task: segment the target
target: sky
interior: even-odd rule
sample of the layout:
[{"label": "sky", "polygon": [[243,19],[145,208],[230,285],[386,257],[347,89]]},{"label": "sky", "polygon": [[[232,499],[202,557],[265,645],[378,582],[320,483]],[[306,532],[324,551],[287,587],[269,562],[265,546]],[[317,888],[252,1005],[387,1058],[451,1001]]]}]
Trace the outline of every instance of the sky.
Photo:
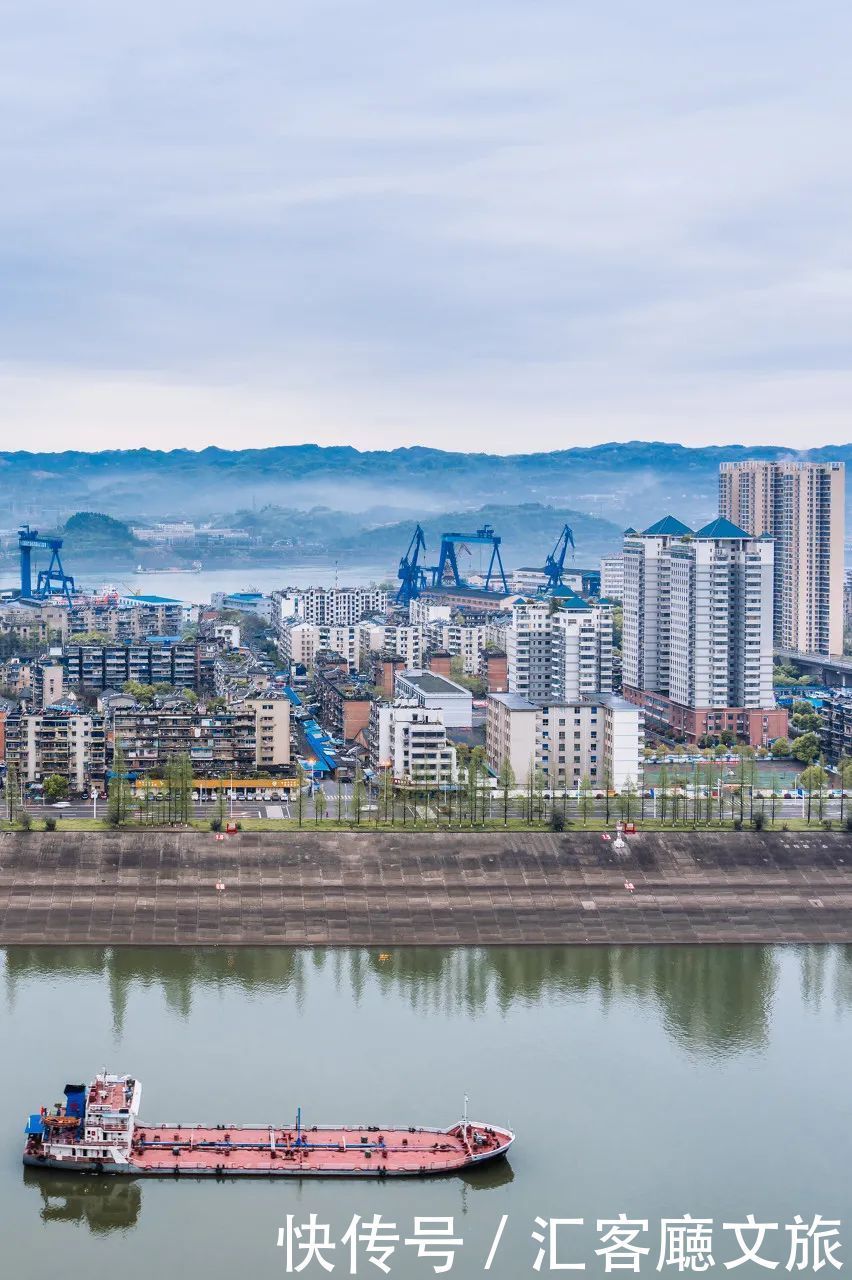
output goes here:
[{"label": "sky", "polygon": [[136,6],[107,0],[32,0],[5,8],[0,77],[0,448],[233,447],[312,442],[379,448],[409,444],[510,453],[628,439],[808,446],[852,441],[852,79],[848,74],[852,8],[845,0],[642,0],[230,0],[149,0]]}]

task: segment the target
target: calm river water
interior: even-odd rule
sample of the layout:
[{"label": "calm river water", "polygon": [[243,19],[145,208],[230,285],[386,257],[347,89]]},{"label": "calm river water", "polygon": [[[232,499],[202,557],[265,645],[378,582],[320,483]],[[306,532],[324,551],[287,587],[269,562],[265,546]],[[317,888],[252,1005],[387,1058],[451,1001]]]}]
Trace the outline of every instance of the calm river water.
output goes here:
[{"label": "calm river water", "polygon": [[[106,1276],[129,1280],[285,1275],[285,1252],[275,1240],[289,1213],[300,1225],[313,1212],[339,1242],[354,1215],[380,1215],[410,1238],[415,1216],[452,1216],[460,1246],[451,1275],[480,1276],[501,1216],[509,1215],[490,1273],[504,1280],[535,1275],[535,1217],[584,1218],[585,1224],[560,1235],[559,1261],[587,1261],[587,1274],[604,1275],[595,1220],[625,1214],[649,1222],[642,1273],[657,1274],[661,1218],[689,1214],[715,1219],[715,1272],[741,1252],[721,1221],[743,1222],[747,1213],[780,1225],[761,1251],[785,1270],[792,1215],[841,1218],[841,1255],[851,1257],[849,1163],[851,1127],[852,949],[745,948],[407,950],[381,958],[366,951],[12,949],[0,955],[0,1218],[3,1274],[23,1278]],[[473,1116],[511,1125],[519,1136],[508,1163],[473,1176],[423,1182],[136,1182],[25,1173],[19,1163],[25,1113],[60,1098],[65,1080],[88,1079],[103,1064],[143,1079],[143,1115],[153,1120],[289,1121],[300,1104],[306,1121],[449,1124],[460,1116],[466,1090]],[[401,1242],[388,1260],[392,1277],[433,1276],[433,1265]],[[300,1275],[351,1275],[349,1250],[338,1242],[331,1274],[312,1261]],[[356,1258],[358,1275],[382,1276],[362,1250]],[[731,1275],[766,1275],[748,1262]]]}]

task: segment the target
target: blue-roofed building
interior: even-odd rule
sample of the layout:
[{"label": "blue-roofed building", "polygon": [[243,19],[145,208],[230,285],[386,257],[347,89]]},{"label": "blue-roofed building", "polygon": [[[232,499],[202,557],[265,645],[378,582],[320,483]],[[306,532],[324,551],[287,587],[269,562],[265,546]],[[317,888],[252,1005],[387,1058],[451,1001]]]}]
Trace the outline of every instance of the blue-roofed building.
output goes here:
[{"label": "blue-roofed building", "polygon": [[260,592],[247,591],[230,593],[218,592],[212,594],[211,603],[214,608],[224,611],[235,611],[253,614],[267,622],[271,622],[273,615],[273,603],[272,598]]},{"label": "blue-roofed building", "polygon": [[626,533],[624,543],[623,685],[625,696],[643,706],[648,727],[656,726],[661,735],[694,744],[730,732],[754,746],[767,745],[787,731],[786,711],[776,706],[772,681],[774,544],[770,538],[754,537],[722,515],[693,530],[669,514],[638,533]]},{"label": "blue-roofed building", "polygon": [[747,532],[724,517],[719,516],[695,532],[694,537],[700,539],[729,540],[740,540],[747,539],[751,536]]}]

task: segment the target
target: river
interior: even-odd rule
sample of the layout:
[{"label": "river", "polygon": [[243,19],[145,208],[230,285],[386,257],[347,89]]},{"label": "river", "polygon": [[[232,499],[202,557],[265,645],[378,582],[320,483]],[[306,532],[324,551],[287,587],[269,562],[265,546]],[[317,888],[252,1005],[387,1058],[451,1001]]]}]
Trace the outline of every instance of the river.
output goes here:
[{"label": "river", "polygon": [[[560,1229],[558,1260],[587,1261],[587,1274],[604,1275],[596,1220],[620,1214],[649,1221],[641,1272],[657,1275],[661,1218],[688,1214],[715,1219],[715,1272],[741,1252],[722,1221],[744,1222],[746,1213],[780,1225],[761,1250],[784,1275],[792,1215],[838,1217],[844,1258],[849,1211],[848,1154],[852,1119],[848,1067],[852,1013],[852,949],[848,948],[402,949],[385,957],[366,951],[11,949],[0,956],[0,1142],[0,1204],[4,1273],[22,1280],[95,1275],[137,1280],[178,1276],[262,1280],[287,1274],[276,1234],[290,1213],[298,1226],[313,1212],[337,1242],[331,1274],[312,1261],[299,1275],[351,1275],[348,1250],[339,1242],[354,1216],[380,1214],[411,1238],[414,1215],[451,1217],[459,1246],[451,1276],[479,1277],[502,1215],[508,1215],[490,1274],[504,1280],[550,1273],[547,1259],[536,1274],[535,1217],[583,1218],[584,1226]],[[467,1177],[419,1182],[120,1181],[24,1172],[19,1163],[25,1113],[59,1098],[66,1080],[87,1079],[103,1064],[143,1079],[143,1115],[153,1120],[291,1121],[299,1104],[307,1121],[449,1124],[460,1116],[466,1090],[473,1117],[510,1124],[519,1135],[508,1162]],[[387,1264],[393,1277],[433,1276],[433,1264],[400,1241]],[[382,1276],[363,1249],[356,1258],[357,1275]],[[746,1262],[732,1275],[765,1275],[763,1268]]]},{"label": "river", "polygon": [[[383,581],[395,581],[395,566],[386,564],[349,565],[317,560],[309,564],[284,564],[279,569],[266,566],[202,570],[198,572],[159,572],[133,573],[123,569],[91,571],[85,568],[76,576],[77,585],[88,591],[100,590],[104,585],[112,585],[122,591],[167,596],[193,603],[209,604],[212,592],[235,592],[257,590],[267,593],[284,587],[333,586],[356,586]],[[19,586],[19,579],[8,569],[0,578],[0,589]]]}]

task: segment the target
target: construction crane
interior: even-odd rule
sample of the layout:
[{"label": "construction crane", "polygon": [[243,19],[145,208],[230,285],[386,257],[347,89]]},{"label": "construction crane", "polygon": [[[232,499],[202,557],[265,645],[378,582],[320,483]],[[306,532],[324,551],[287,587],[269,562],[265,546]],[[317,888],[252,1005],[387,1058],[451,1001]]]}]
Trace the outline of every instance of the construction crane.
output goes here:
[{"label": "construction crane", "polygon": [[500,582],[504,593],[509,594],[509,588],[501,557],[500,548],[501,538],[494,533],[494,528],[486,524],[474,534],[448,533],[443,534],[438,565],[433,571],[433,586],[438,587],[443,586],[448,568],[452,583],[456,587],[464,587],[468,585],[462,577],[459,570],[456,547],[469,551],[469,544],[486,545],[491,546],[491,555],[487,572],[485,577],[484,590],[489,590],[493,578]]},{"label": "construction crane", "polygon": [[565,524],[558,540],[552,551],[548,556],[542,571],[546,576],[547,581],[540,589],[540,594],[551,594],[563,584],[564,567],[569,543],[573,552],[575,548],[573,533],[569,525]]},{"label": "construction crane", "polygon": [[[72,594],[75,589],[74,578],[65,574],[59,554],[64,540],[58,537],[40,536],[37,530],[25,525],[18,529],[20,560],[20,591],[22,599],[47,599],[56,594],[64,595],[70,604]],[[32,579],[32,553],[34,549],[50,551],[51,557],[47,568],[39,571],[36,588],[33,592]]]},{"label": "construction crane", "polygon": [[426,570],[419,563],[419,555],[426,550],[425,534],[422,527],[418,522],[406,553],[400,561],[397,575],[401,584],[397,592],[396,604],[407,605],[419,596],[420,592],[427,584]]}]

